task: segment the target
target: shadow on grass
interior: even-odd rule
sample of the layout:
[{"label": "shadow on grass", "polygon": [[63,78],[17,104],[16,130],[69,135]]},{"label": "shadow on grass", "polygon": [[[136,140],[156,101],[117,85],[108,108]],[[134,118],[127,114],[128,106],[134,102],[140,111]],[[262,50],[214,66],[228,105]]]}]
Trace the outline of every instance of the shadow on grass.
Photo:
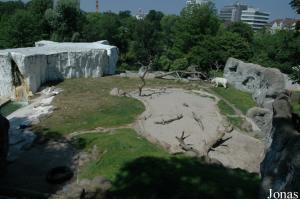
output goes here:
[{"label": "shadow on grass", "polygon": [[113,183],[113,188],[108,194],[108,198],[141,198],[145,199],[149,198],[153,199],[166,198],[174,198],[179,199],[183,198],[196,199],[202,198],[206,199],[223,198],[238,199],[236,198],[247,199],[256,199],[258,194],[259,184],[259,179],[257,175],[248,173],[240,170],[234,170],[218,166],[203,164],[199,159],[191,158],[172,158],[168,159],[148,157],[143,157],[129,163],[122,168],[116,179]]}]

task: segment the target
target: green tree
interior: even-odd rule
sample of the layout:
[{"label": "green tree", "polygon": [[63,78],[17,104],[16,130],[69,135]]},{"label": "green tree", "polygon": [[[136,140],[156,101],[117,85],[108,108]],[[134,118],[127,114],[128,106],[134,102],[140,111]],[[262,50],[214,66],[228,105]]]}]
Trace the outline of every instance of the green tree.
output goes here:
[{"label": "green tree", "polygon": [[247,24],[242,22],[234,22],[236,23],[231,23],[227,28],[228,31],[239,34],[241,37],[245,38],[248,42],[252,42],[253,38],[254,32],[250,25]]},{"label": "green tree", "polygon": [[57,41],[76,41],[71,39],[77,38],[79,41],[80,36],[78,37],[81,33],[86,19],[84,14],[77,6],[74,0],[60,0],[54,10],[50,9],[46,10],[45,17],[52,31],[51,39]]},{"label": "green tree", "polygon": [[273,34],[266,32],[259,32],[255,34],[253,46],[254,51],[254,55],[251,59],[252,62],[260,64],[266,67],[272,67],[280,69],[283,72],[289,74],[292,72],[292,67],[298,65],[300,62],[300,45],[299,47],[300,41],[300,37],[293,31],[283,30]]},{"label": "green tree", "polygon": [[290,5],[293,6],[291,7],[295,9],[298,14],[300,14],[300,0],[292,0],[290,3]]},{"label": "green tree", "polygon": [[14,15],[13,15],[8,18],[6,23],[4,23],[4,27],[0,28],[2,29],[2,33],[5,38],[1,39],[0,40],[5,40],[5,42],[7,46],[5,47],[22,47],[33,46],[34,42],[40,39],[39,28],[39,23],[36,19],[32,13],[24,10],[19,10],[17,11],[16,11]]},{"label": "green tree", "polygon": [[130,42],[129,49],[130,54],[134,55],[136,63],[138,61],[139,61],[145,64],[148,64],[150,60],[154,61],[155,62],[155,66],[157,65],[157,61],[163,49],[161,27],[160,22],[163,17],[163,13],[152,10],[151,10],[144,20],[137,20],[134,30],[133,35],[133,41]]},{"label": "green tree", "polygon": [[251,48],[248,42],[243,38],[239,34],[230,32],[223,32],[214,37],[209,35],[203,38],[203,40],[197,45],[193,47],[188,55],[189,60],[192,65],[197,65],[200,70],[208,74],[210,70],[216,67],[220,67],[224,66],[226,62],[229,57],[234,57],[238,59],[247,60],[252,56]]},{"label": "green tree", "polygon": [[36,15],[40,16],[38,17],[43,17],[47,9],[49,9],[53,7],[53,0],[33,0],[29,1],[26,5],[27,9]]},{"label": "green tree", "polygon": [[11,15],[15,13],[17,11],[15,10],[25,9],[25,4],[20,0],[16,0],[18,1],[10,1],[4,2],[0,1],[0,17],[3,16],[7,15]]}]

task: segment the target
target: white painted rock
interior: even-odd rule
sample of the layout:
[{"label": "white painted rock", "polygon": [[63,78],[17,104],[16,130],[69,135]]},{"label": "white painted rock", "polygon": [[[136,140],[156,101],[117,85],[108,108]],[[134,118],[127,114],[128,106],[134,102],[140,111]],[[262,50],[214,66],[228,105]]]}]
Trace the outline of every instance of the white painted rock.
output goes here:
[{"label": "white painted rock", "polygon": [[12,49],[0,50],[0,97],[17,98],[27,99],[30,92],[34,93],[37,92],[41,85],[47,82],[63,80],[64,78],[95,77],[100,77],[104,75],[108,75],[115,74],[116,68],[116,64],[118,60],[118,49],[114,46],[107,45],[107,41],[102,41],[91,43],[59,43],[48,41],[41,41],[36,43],[36,47]]}]

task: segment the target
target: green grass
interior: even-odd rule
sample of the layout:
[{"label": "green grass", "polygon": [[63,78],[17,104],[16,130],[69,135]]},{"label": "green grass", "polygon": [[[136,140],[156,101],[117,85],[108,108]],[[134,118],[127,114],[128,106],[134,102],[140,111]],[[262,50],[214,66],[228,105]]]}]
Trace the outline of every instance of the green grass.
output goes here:
[{"label": "green grass", "polygon": [[87,134],[80,137],[79,141],[79,145],[81,148],[85,148],[85,150],[90,150],[95,144],[100,151],[102,155],[95,161],[90,162],[81,170],[80,174],[81,178],[92,178],[95,176],[103,176],[111,180],[115,179],[116,175],[123,165],[138,158],[143,157],[171,157],[164,149],[149,142],[145,139],[139,136],[131,129],[121,129],[109,134]]},{"label": "green grass", "polygon": [[234,115],[236,114],[232,107],[229,106],[224,100],[220,100],[218,103],[218,107],[220,111],[223,115]]},{"label": "green grass", "polygon": [[108,194],[114,198],[182,198],[186,197],[191,198],[207,198],[204,196],[209,196],[209,198],[219,198],[224,194],[231,198],[249,199],[253,199],[257,198],[259,183],[259,176],[236,169],[234,170],[228,168],[205,164],[200,159],[181,156],[176,157],[169,154],[162,148],[150,143],[130,129],[121,129],[111,133],[100,134],[88,134],[80,136],[76,143],[79,149],[83,149],[90,152],[95,144],[100,152],[97,159],[86,164],[80,171],[80,179],[91,178],[98,176],[103,176],[112,181],[113,187]]},{"label": "green grass", "polygon": [[225,89],[221,87],[217,87],[219,88],[213,88],[213,91],[227,100],[232,104],[238,109],[242,111],[243,114],[246,114],[248,110],[256,105],[255,101],[252,98],[251,94],[244,92],[238,90],[232,87]]},{"label": "green grass", "polygon": [[231,124],[240,129],[242,129],[242,127],[241,127],[244,121],[243,117],[235,116],[236,114],[232,107],[229,106],[224,100],[220,100],[217,105],[221,113],[222,114],[227,117],[228,120]]},{"label": "green grass", "polygon": [[135,160],[123,166],[113,183],[113,189],[110,190],[109,194],[110,198],[122,199],[141,198],[205,198],[217,199],[221,198],[240,199],[258,199],[259,179],[258,175],[252,174],[236,169],[231,169],[220,166],[205,164],[198,158],[180,157],[165,158],[149,157],[143,157]]},{"label": "green grass", "polygon": [[[55,98],[54,103],[56,110],[47,118],[43,119],[39,125],[35,127],[35,131],[45,133],[51,136],[59,136],[68,134],[76,131],[93,129],[97,127],[116,127],[126,125],[132,123],[145,109],[143,103],[133,98],[120,97],[112,96],[109,94],[112,88],[116,87],[125,91],[129,91],[136,90],[140,83],[140,79],[135,79],[112,77],[104,77],[100,78],[92,78],[82,79],[84,78],[66,80],[56,86],[65,90]],[[188,88],[190,84],[177,83],[173,81],[155,80],[147,80],[147,86],[156,87],[172,86]]]}]

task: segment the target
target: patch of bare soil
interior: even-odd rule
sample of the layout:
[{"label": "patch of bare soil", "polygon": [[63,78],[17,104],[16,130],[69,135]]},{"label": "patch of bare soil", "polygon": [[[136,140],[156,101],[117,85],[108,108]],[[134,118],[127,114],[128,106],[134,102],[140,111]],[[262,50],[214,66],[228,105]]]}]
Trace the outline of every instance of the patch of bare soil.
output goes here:
[{"label": "patch of bare soil", "polygon": [[259,172],[259,166],[263,156],[264,146],[262,142],[254,138],[244,134],[235,129],[232,132],[224,134],[220,140],[216,139],[220,134],[220,129],[222,129],[224,124],[224,118],[221,116],[217,107],[217,98],[206,92],[195,93],[180,89],[154,90],[148,89],[144,89],[143,96],[139,97],[137,94],[133,94],[134,97],[142,101],[146,107],[146,111],[140,116],[135,125],[136,130],[150,141],[154,143],[158,143],[173,153],[178,153],[183,152],[176,137],[180,137],[184,131],[187,137],[184,141],[189,146],[198,151],[207,151],[207,144],[217,141],[220,142],[215,146],[211,147],[208,152],[208,156],[218,160],[225,166],[231,168],[238,168],[246,170],[250,172]]}]

